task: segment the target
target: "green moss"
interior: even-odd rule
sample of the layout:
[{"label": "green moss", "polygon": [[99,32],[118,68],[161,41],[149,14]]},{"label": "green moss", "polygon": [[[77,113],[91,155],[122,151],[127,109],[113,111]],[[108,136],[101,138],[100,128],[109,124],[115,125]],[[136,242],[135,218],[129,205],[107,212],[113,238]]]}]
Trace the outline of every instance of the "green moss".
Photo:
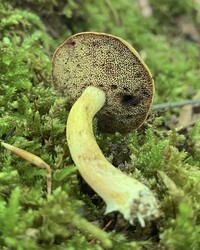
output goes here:
[{"label": "green moss", "polygon": [[[199,163],[200,159],[199,144],[200,127],[198,122],[186,136],[173,129],[161,127],[161,121],[165,122],[168,117],[172,115],[171,110],[152,121],[151,119],[138,131],[125,136],[120,134],[110,135],[101,134],[95,125],[95,133],[100,146],[110,161],[117,167],[148,185],[159,198],[161,210],[161,217],[153,223],[148,223],[143,231],[138,225],[131,226],[116,214],[104,215],[104,204],[80,179],[70,157],[66,141],[65,130],[67,114],[65,98],[52,87],[51,78],[51,57],[56,47],[67,37],[75,32],[88,31],[108,32],[120,36],[131,43],[139,52],[149,66],[154,76],[156,88],[155,102],[174,101],[192,98],[195,92],[199,91],[199,52],[198,43],[186,39],[184,33],[176,27],[177,18],[184,17],[194,25],[199,24],[198,6],[195,1],[163,1],[153,0],[149,1],[153,11],[152,17],[144,17],[136,1],[125,0],[109,1],[103,0],[95,2],[91,0],[81,1],[64,1],[44,0],[41,1],[5,1],[0,4],[0,70],[0,139],[38,155],[51,166],[53,178],[53,194],[47,198],[45,172],[33,166],[2,148],[0,154],[0,248],[5,249],[104,249],[112,244],[111,249],[163,249],[189,249],[198,250],[200,246],[199,237],[200,225],[200,196],[198,191],[200,187]],[[112,222],[105,233],[101,229],[111,220]]]},{"label": "green moss", "polygon": [[186,247],[190,249],[198,249],[200,244],[199,235],[200,226],[196,225],[195,218],[194,214],[189,205],[183,202],[179,204],[179,209],[176,215],[176,219],[172,220],[171,221],[167,228],[161,235],[161,239],[160,246],[165,248],[163,249],[175,249],[179,250],[184,249]]},{"label": "green moss", "polygon": [[176,23],[177,19],[177,17],[185,15],[187,15],[190,17],[192,17],[192,15],[194,12],[195,5],[195,1],[193,0],[177,0],[175,6],[173,0],[166,0],[162,1],[162,4],[158,4],[159,2],[155,0],[150,0],[150,5],[151,5],[154,12],[156,13],[157,19],[159,22],[159,24],[164,24],[168,26],[170,25],[174,25]]}]

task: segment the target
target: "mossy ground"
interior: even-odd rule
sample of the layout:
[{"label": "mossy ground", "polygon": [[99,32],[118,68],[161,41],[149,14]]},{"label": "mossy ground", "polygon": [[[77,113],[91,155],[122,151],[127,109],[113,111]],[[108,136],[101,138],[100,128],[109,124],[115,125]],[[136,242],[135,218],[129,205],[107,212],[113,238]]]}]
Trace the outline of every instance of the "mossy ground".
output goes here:
[{"label": "mossy ground", "polygon": [[[133,227],[117,213],[104,216],[105,205],[101,200],[81,179],[70,157],[65,134],[65,126],[68,112],[65,108],[66,99],[54,89],[51,80],[51,57],[57,46],[70,35],[82,31],[96,31],[110,33],[121,37],[131,43],[144,59],[154,76],[156,90],[154,103],[172,102],[194,98],[200,89],[200,64],[199,55],[200,37],[198,28],[200,23],[200,5],[198,0],[167,0],[163,1],[148,0],[153,13],[148,17],[144,17],[137,1],[125,0],[108,1],[76,0],[61,1],[53,0],[37,1],[1,1],[0,8],[0,139],[39,156],[51,166],[53,178],[53,193],[47,200],[45,172],[9,152],[2,147],[0,151],[0,249],[15,249],[19,250],[32,249],[98,249],[105,249],[112,242],[112,249],[120,250],[139,249],[180,250],[185,249],[200,250],[200,174],[199,170],[200,160],[200,122],[196,121],[190,128],[179,129],[174,127],[181,108],[152,111],[147,121],[143,127],[129,135],[106,135],[96,131],[97,140],[104,153],[115,166],[132,175],[148,185],[156,194],[160,203],[161,216],[158,220],[151,222],[143,229],[136,223]],[[107,233],[102,233],[98,228],[104,229]]]}]

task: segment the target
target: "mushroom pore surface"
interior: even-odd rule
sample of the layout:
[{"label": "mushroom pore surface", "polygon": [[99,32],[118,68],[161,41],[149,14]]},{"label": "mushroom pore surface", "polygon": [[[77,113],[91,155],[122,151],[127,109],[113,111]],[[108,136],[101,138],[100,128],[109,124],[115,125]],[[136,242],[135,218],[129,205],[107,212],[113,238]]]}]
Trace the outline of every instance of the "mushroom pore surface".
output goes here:
[{"label": "mushroom pore surface", "polygon": [[108,34],[91,32],[83,32],[70,37],[61,45],[58,48],[54,54],[52,61],[52,75],[53,81],[56,87],[63,92],[67,99],[70,106],[78,99],[86,87],[92,85],[101,89],[106,92],[106,103],[102,109],[97,113],[100,131],[112,133],[117,131],[123,133],[129,132],[132,130],[141,126],[146,118],[152,102],[154,91],[154,86],[152,77],[148,69],[136,51],[126,42],[120,38]]}]

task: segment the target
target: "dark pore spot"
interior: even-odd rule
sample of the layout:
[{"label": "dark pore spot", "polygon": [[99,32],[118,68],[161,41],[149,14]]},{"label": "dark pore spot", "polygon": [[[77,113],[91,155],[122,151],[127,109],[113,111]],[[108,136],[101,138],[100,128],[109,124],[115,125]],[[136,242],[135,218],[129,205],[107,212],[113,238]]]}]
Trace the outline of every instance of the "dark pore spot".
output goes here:
[{"label": "dark pore spot", "polygon": [[113,90],[118,88],[118,86],[113,84],[112,86],[111,84],[111,89],[113,89]]},{"label": "dark pore spot", "polygon": [[93,43],[92,41],[92,45],[95,47],[99,47],[100,45],[100,43],[98,41],[94,41]]},{"label": "dark pore spot", "polygon": [[71,42],[71,39],[68,43],[68,45],[73,46],[77,43],[76,42],[72,40]]},{"label": "dark pore spot", "polygon": [[150,97],[151,93],[150,91],[146,90],[142,90],[142,94],[146,97]]},{"label": "dark pore spot", "polygon": [[142,76],[141,72],[136,72],[135,75],[136,78],[140,78]]},{"label": "dark pore spot", "polygon": [[133,115],[127,115],[126,118],[128,119],[132,119],[133,117]]},{"label": "dark pore spot", "polygon": [[128,91],[130,90],[126,87],[123,87],[123,90]]},{"label": "dark pore spot", "polygon": [[137,106],[139,104],[140,100],[138,97],[128,94],[122,94],[121,99],[121,103],[124,105],[128,105]]}]

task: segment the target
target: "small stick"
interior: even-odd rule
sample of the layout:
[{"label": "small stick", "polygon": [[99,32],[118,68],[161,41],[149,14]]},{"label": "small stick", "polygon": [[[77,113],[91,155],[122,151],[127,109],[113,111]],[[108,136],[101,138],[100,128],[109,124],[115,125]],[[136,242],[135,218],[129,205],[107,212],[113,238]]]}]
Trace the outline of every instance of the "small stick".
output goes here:
[{"label": "small stick", "polygon": [[[104,226],[105,227],[101,230],[106,231],[111,224],[112,222],[112,220],[111,220]],[[95,243],[96,239],[97,238],[93,238],[89,243],[91,245]]]},{"label": "small stick", "polygon": [[1,142],[1,145],[15,154],[35,165],[42,168],[46,170],[47,184],[47,191],[48,195],[51,194],[52,181],[51,172],[50,166],[39,157],[27,151],[14,146],[3,142]]},{"label": "small stick", "polygon": [[63,159],[65,155],[65,153],[62,153],[62,154],[59,161],[58,162],[55,168],[56,169],[58,169],[62,163],[63,161]]},{"label": "small stick", "polygon": [[197,100],[187,100],[179,102],[165,103],[164,103],[153,105],[152,110],[157,110],[161,109],[170,108],[181,107],[185,105],[190,105],[188,104],[195,106],[193,105],[199,104],[200,106],[200,99],[195,99]]},{"label": "small stick", "polygon": [[98,240],[102,244],[104,248],[102,249],[108,249],[113,247],[113,245],[111,239],[109,238],[109,234],[100,229],[85,219],[81,217],[77,214],[75,214],[71,211],[68,211],[68,213],[71,219],[70,222],[71,223],[78,229],[83,232],[93,237]]}]

